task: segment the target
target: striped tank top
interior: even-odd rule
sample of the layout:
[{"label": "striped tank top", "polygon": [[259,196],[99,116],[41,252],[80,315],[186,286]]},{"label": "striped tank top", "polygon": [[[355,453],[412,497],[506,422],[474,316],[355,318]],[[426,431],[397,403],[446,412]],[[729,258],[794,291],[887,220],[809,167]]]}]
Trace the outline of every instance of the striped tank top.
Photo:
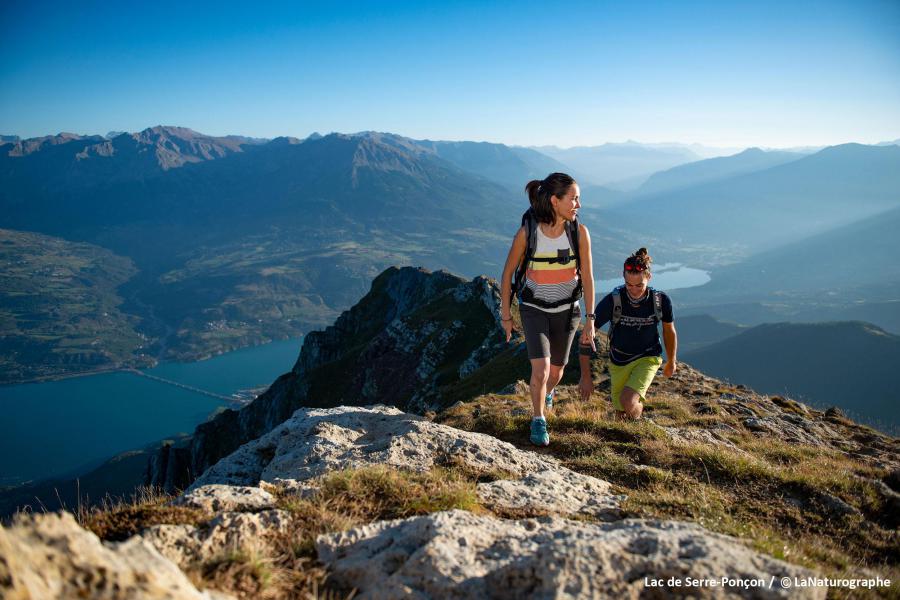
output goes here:
[{"label": "striped tank top", "polygon": [[[531,261],[526,269],[525,284],[532,292],[536,298],[546,302],[554,302],[571,297],[578,283],[576,263],[568,237],[564,231],[557,239],[546,236],[538,225],[536,232],[536,241],[535,258],[561,258],[560,262],[542,262]],[[555,308],[545,308],[525,302],[521,303],[548,312],[562,312],[571,308],[572,303],[567,303]]]}]

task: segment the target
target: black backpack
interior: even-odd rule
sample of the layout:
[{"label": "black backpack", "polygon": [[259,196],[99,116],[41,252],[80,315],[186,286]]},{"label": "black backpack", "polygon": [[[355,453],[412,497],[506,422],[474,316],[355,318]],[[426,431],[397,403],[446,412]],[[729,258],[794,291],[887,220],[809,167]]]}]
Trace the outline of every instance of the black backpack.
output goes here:
[{"label": "black backpack", "polygon": [[[579,224],[577,220],[565,223],[565,232],[574,256],[564,256],[553,258],[534,258],[537,242],[537,229],[539,225],[533,214],[532,210],[528,209],[523,215],[521,225],[526,230],[526,249],[523,259],[516,272],[511,291],[510,304],[515,297],[522,301],[547,309],[556,308],[565,304],[575,303],[582,297],[583,293],[580,265],[579,244]],[[578,281],[571,297],[554,302],[546,302],[534,297],[532,290],[525,285],[525,276],[528,265],[531,261],[552,263],[559,262],[565,264],[575,259]]]}]

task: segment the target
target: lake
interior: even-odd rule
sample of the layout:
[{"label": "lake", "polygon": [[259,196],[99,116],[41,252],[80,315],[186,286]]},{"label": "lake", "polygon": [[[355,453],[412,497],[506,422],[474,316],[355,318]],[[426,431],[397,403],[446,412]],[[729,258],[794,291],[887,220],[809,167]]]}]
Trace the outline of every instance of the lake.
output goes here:
[{"label": "lake", "polygon": [[[127,372],[116,372],[68,378],[62,380],[0,387],[0,413],[4,417],[0,425],[0,485],[9,485],[82,471],[120,452],[140,447],[178,433],[190,433],[211,414],[228,402]],[[228,397],[239,390],[269,385],[280,375],[291,370],[298,356],[302,339],[293,339],[239,350],[203,361],[188,363],[165,363],[143,372]]]},{"label": "lake", "polygon": [[[685,266],[679,263],[668,263],[670,264],[653,265],[651,287],[658,290],[667,292],[672,290],[700,286],[709,282],[711,278],[708,272],[698,269]],[[596,297],[598,302],[606,294],[616,287],[623,284],[624,280],[621,276],[615,279],[596,281]]]}]

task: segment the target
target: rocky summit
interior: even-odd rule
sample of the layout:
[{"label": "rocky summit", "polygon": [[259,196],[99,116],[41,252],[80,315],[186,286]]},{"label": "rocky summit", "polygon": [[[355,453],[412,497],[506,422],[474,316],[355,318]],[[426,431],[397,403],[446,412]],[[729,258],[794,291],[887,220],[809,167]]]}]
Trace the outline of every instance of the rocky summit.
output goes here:
[{"label": "rocky summit", "polygon": [[[298,410],[288,421],[218,462],[169,505],[193,508],[203,514],[196,526],[182,523],[152,525],[124,542],[101,543],[93,534],[80,530],[70,516],[43,515],[21,518],[0,537],[3,563],[9,571],[0,578],[8,597],[48,596],[125,597],[136,591],[146,598],[203,597],[181,571],[194,575],[230,556],[272,556],[299,528],[305,511],[298,509],[297,499],[315,499],[333,472],[380,467],[401,472],[430,471],[438,467],[468,473],[476,482],[477,510],[452,509],[401,519],[378,521],[342,531],[318,535],[314,542],[319,561],[330,573],[331,586],[355,590],[364,598],[521,598],[638,597],[645,589],[645,578],[665,580],[673,575],[705,579],[727,576],[735,581],[774,576],[804,578],[812,572],[754,551],[735,538],[710,532],[695,524],[664,520],[623,519],[619,504],[624,498],[612,492],[610,483],[569,470],[550,457],[523,450],[485,434],[461,431],[393,408],[382,406]],[[780,585],[748,593],[741,587],[723,590],[724,596],[789,597]],[[47,572],[40,566],[48,556],[68,546],[76,551],[53,559],[54,570]],[[791,597],[824,597],[824,590],[812,590]]]}]

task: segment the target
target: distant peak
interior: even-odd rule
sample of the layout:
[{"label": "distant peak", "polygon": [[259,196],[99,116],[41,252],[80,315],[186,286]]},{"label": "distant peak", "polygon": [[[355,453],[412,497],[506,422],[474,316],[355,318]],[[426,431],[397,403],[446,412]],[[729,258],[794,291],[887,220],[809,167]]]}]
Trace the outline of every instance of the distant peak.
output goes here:
[{"label": "distant peak", "polygon": [[[275,146],[292,145],[296,145],[301,143],[306,140],[301,140],[295,137],[287,136],[280,136],[273,139],[269,142],[269,145]],[[308,140],[310,138],[305,138]]]},{"label": "distant peak", "polygon": [[158,136],[162,135],[185,138],[204,137],[208,137],[189,128],[177,126],[168,126],[159,125],[147,128],[141,131],[138,135],[143,136],[155,135]]}]

